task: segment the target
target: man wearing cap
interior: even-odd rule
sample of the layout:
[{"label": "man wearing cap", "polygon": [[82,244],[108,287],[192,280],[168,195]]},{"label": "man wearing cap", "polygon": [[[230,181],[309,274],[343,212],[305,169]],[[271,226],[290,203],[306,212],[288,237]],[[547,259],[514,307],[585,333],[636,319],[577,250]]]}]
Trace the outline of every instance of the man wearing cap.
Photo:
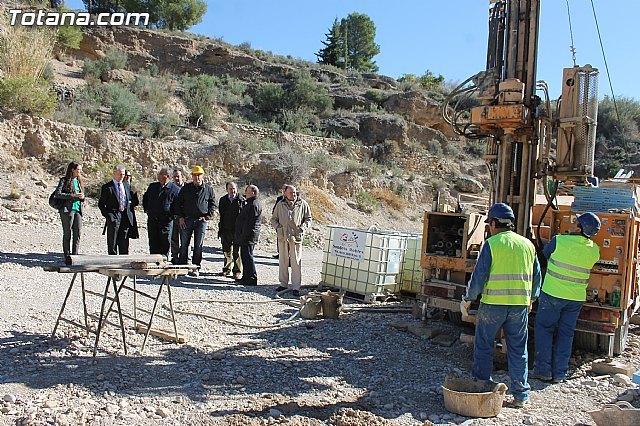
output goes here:
[{"label": "man wearing cap", "polygon": [[113,170],[113,180],[103,185],[102,184],[98,205],[102,215],[106,218],[108,255],[126,255],[129,251],[129,240],[128,233],[134,221],[132,209],[132,196],[129,184],[123,181],[125,173],[125,167],[122,165],[116,165]]},{"label": "man wearing cap", "polygon": [[[175,212],[178,217],[178,221],[181,232],[181,243],[178,262],[180,264],[186,264],[192,234],[194,238],[194,248],[192,262],[194,265],[201,266],[203,246],[206,231],[207,223],[213,216],[216,208],[216,203],[215,194],[212,187],[204,182],[204,169],[199,165],[192,168],[192,182],[185,185],[180,191],[176,200]],[[190,272],[189,275],[197,277],[200,271],[196,270]]]},{"label": "man wearing cap", "polygon": [[482,380],[491,380],[496,335],[502,327],[506,342],[511,390],[514,397],[513,406],[517,408],[523,407],[528,399],[530,387],[527,382],[528,362],[527,344],[528,336],[528,314],[530,303],[538,297],[541,281],[541,273],[534,246],[529,240],[513,232],[515,217],[511,208],[503,203],[497,203],[490,208],[486,222],[491,236],[484,244],[467,288],[467,294],[460,303],[463,316],[467,315],[471,302],[481,295],[480,305],[477,313],[473,368],[472,373],[475,378]]},{"label": "man wearing cap", "polygon": [[[543,247],[543,254],[549,260],[536,315],[534,331],[535,343],[535,362],[532,377],[544,381],[561,382],[566,378],[572,349],[572,343],[577,320],[582,306],[586,299],[586,292],[591,270],[600,257],[599,247],[590,238],[597,234],[601,225],[599,218],[593,213],[589,212],[578,216],[576,221],[572,223],[568,234],[555,236]],[[553,336],[557,329],[557,337],[553,345]]]}]

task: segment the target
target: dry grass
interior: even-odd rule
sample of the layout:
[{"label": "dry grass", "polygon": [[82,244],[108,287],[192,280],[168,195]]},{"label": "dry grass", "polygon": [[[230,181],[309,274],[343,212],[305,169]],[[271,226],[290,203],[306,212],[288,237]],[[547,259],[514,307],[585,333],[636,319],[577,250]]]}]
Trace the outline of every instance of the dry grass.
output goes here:
[{"label": "dry grass", "polygon": [[18,25],[12,26],[8,25],[3,28],[4,30],[0,36],[0,67],[4,72],[6,77],[20,77],[36,79],[40,78],[51,57],[56,38],[56,31],[43,27],[31,28]]},{"label": "dry grass", "polygon": [[375,198],[389,207],[396,210],[404,210],[406,202],[400,197],[389,189],[375,188],[370,191]]},{"label": "dry grass", "polygon": [[330,219],[327,213],[336,213],[337,211],[336,207],[326,193],[315,187],[304,188],[304,199],[309,203],[314,221],[324,224],[329,223]]}]

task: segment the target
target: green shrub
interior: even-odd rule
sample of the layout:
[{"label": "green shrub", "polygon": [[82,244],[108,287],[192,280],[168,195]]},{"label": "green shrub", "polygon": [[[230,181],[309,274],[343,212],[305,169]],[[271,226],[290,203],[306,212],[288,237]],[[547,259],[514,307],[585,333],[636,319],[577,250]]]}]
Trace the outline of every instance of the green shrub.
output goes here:
[{"label": "green shrub", "polygon": [[434,140],[431,140],[426,142],[426,148],[428,152],[436,156],[440,156],[443,154],[443,150],[441,145],[438,141]]},{"label": "green shrub", "polygon": [[354,155],[354,148],[362,146],[362,142],[360,140],[352,138],[348,138],[348,139],[343,140],[342,150],[341,148],[342,154],[346,157],[350,157]]},{"label": "green shrub", "polygon": [[102,60],[108,64],[111,69],[126,69],[128,62],[128,56],[127,52],[116,48],[108,48],[105,53],[104,57]]},{"label": "green shrub", "polygon": [[391,156],[399,151],[399,146],[397,142],[392,140],[388,140],[377,144],[372,147],[371,156],[377,163],[383,164],[387,162]]},{"label": "green shrub", "polygon": [[57,31],[56,42],[60,48],[65,49],[79,49],[83,36],[82,29],[81,31],[80,27],[68,25],[59,26]]},{"label": "green shrub", "polygon": [[108,48],[103,58],[96,60],[85,60],[83,66],[83,73],[87,76],[91,76],[100,79],[104,78],[108,72],[114,69],[122,69],[126,68],[128,60],[128,54],[121,50],[114,48]]},{"label": "green shrub", "polygon": [[311,169],[309,159],[306,153],[302,149],[286,144],[281,146],[279,153],[275,157],[272,162],[272,167],[281,173],[286,182],[300,182],[307,178],[311,173]]},{"label": "green shrub", "polygon": [[216,87],[216,77],[204,74],[192,77],[187,75],[183,79],[184,91],[183,100],[190,111],[190,120],[197,125],[201,123],[206,124],[211,123],[213,116],[213,108],[215,104],[217,92]]},{"label": "green shrub", "polygon": [[375,177],[380,175],[383,171],[383,167],[377,162],[370,159],[366,159],[360,163],[357,170],[358,174],[368,177]]},{"label": "green shrub", "polygon": [[59,175],[64,174],[69,163],[72,161],[82,164],[82,152],[77,149],[71,148],[61,148],[51,152],[47,165],[49,172],[55,175]]},{"label": "green shrub", "polygon": [[286,104],[286,92],[281,85],[274,83],[267,83],[259,86],[254,97],[254,106],[260,111],[266,115],[272,117],[276,115],[282,111]]},{"label": "green shrub", "polygon": [[372,101],[379,106],[382,107],[382,104],[388,100],[389,98],[389,94],[388,96],[385,92],[378,90],[369,90],[365,93],[364,97]]},{"label": "green shrub", "polygon": [[443,150],[443,151],[446,155],[454,157],[458,157],[462,154],[461,153],[460,149],[456,147],[457,146],[450,144],[446,144]]},{"label": "green shrub", "polygon": [[153,116],[149,119],[149,123],[151,128],[152,133],[152,137],[160,138],[174,134],[174,130],[173,127],[180,124],[180,117],[176,114],[172,112],[166,114]]},{"label": "green shrub", "polygon": [[482,140],[469,140],[466,145],[464,149],[465,152],[475,157],[481,157],[485,154],[486,150],[486,141]]},{"label": "green shrub", "polygon": [[300,133],[308,129],[311,123],[317,124],[317,116],[310,110],[307,108],[302,107],[295,109],[286,109],[282,111],[281,122],[281,130]]},{"label": "green shrub", "polygon": [[41,75],[41,79],[51,85],[53,82],[55,77],[53,68],[51,64],[51,62],[48,62],[44,68]]},{"label": "green shrub", "polygon": [[154,63],[152,63],[146,67],[147,70],[151,76],[156,77],[160,74],[160,71],[158,65]]},{"label": "green shrub", "polygon": [[370,214],[379,206],[378,200],[370,193],[366,191],[362,191],[355,196],[356,206],[362,212]]},{"label": "green shrub", "polygon": [[165,79],[151,77],[144,75],[138,75],[131,85],[131,90],[137,95],[140,100],[151,102],[156,108],[162,108],[168,102],[170,95],[167,82]]},{"label": "green shrub", "polygon": [[447,186],[443,179],[435,177],[429,180],[428,183],[434,193],[438,192],[446,188]]},{"label": "green shrub", "polygon": [[250,137],[248,138],[241,138],[237,141],[244,151],[254,154],[264,152],[275,152],[278,148],[278,144],[270,138],[266,138]]},{"label": "green shrub", "polygon": [[93,128],[98,127],[96,120],[90,116],[84,106],[77,102],[75,102],[71,105],[62,107],[53,114],[54,120],[85,127],[91,127]]},{"label": "green shrub", "polygon": [[55,109],[57,102],[57,98],[56,94],[45,81],[26,77],[7,77],[0,80],[0,103],[4,108],[11,109],[24,113],[45,116],[49,116]]},{"label": "green shrub", "polygon": [[83,73],[85,76],[92,77],[99,79],[106,75],[110,69],[107,63],[101,60],[90,60],[88,59],[84,61],[82,68]]},{"label": "green shrub", "polygon": [[127,88],[119,84],[111,84],[109,88],[109,94],[111,102],[111,121],[116,127],[125,129],[139,121],[141,116],[140,111],[141,109],[138,103],[137,97]]},{"label": "green shrub", "polygon": [[274,152],[278,150],[278,145],[273,139],[269,138],[264,138],[266,139],[262,139],[262,143],[261,143],[263,151]]},{"label": "green shrub", "polygon": [[318,170],[325,171],[332,171],[337,169],[336,167],[337,163],[336,163],[335,159],[328,155],[328,153],[324,151],[317,150],[312,152],[310,156],[310,162],[311,166]]},{"label": "green shrub", "polygon": [[305,108],[309,109],[319,114],[323,114],[333,107],[333,100],[329,95],[325,86],[321,85],[312,77],[308,71],[300,71],[296,75],[292,86],[289,91],[287,98],[288,108],[292,109]]}]

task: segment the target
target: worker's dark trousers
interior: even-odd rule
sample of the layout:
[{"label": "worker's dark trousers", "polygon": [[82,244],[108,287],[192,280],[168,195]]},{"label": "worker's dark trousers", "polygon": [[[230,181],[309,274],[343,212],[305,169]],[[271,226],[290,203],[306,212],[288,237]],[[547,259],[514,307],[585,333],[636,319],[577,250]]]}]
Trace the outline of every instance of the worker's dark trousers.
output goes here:
[{"label": "worker's dark trousers", "polygon": [[[541,292],[536,315],[534,332],[535,346],[535,355],[534,372],[540,377],[551,377],[557,380],[562,380],[566,378],[568,370],[568,366],[572,350],[572,342],[577,321],[583,302],[560,299]],[[557,327],[557,335],[555,345],[553,341],[553,335]]]},{"label": "worker's dark trousers", "polygon": [[481,303],[477,315],[476,329],[474,349],[474,358],[472,374],[476,378],[482,380],[490,380],[493,368],[493,359],[495,347],[495,337],[501,327],[503,329],[507,346],[508,368],[511,381],[510,389],[515,399],[524,400],[529,398],[530,387],[527,382],[528,370],[527,362],[528,358],[527,348],[528,332],[527,328],[528,322],[528,306],[493,305]]}]

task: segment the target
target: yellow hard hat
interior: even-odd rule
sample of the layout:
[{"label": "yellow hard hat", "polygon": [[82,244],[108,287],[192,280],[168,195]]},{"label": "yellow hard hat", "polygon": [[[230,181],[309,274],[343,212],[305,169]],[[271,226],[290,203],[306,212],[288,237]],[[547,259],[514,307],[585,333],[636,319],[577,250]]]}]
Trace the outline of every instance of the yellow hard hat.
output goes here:
[{"label": "yellow hard hat", "polygon": [[194,174],[198,175],[199,174],[204,174],[205,172],[203,168],[201,166],[197,165],[192,169],[191,173]]}]

